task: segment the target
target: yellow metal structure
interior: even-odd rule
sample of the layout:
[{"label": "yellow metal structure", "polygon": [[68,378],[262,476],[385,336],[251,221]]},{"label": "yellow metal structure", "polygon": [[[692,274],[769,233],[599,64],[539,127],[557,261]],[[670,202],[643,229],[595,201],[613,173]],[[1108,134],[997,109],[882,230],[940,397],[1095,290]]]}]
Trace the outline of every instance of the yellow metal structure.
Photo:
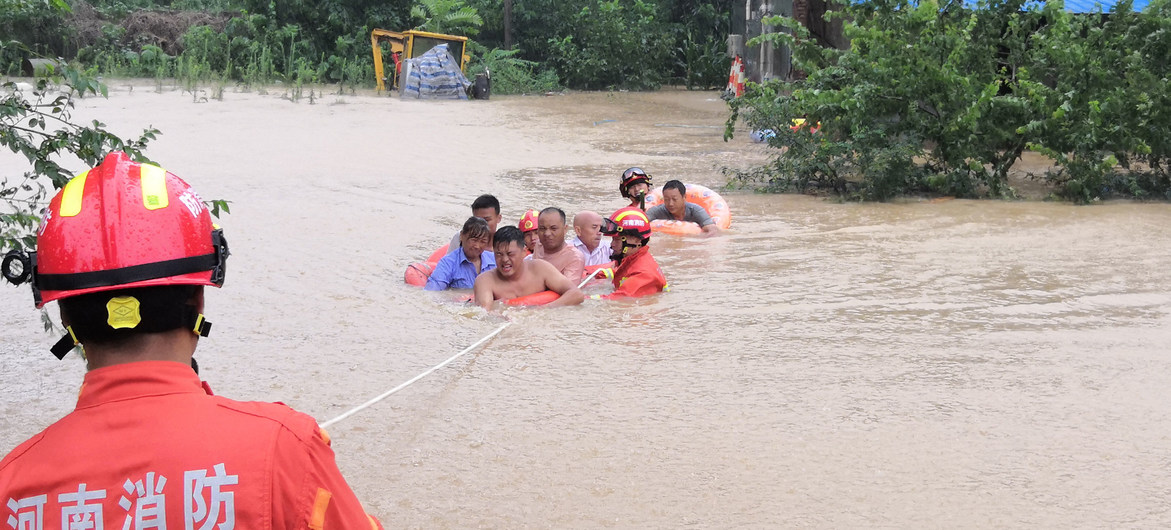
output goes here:
[{"label": "yellow metal structure", "polygon": [[[449,45],[449,51],[459,62],[461,70],[465,69],[469,58],[466,52],[467,37],[434,33],[417,30],[410,30],[402,32],[396,32],[380,29],[374,29],[371,33],[371,41],[377,86],[378,91],[386,90],[385,80],[389,79],[392,88],[397,87],[398,81],[398,67],[403,59],[414,58],[427,52],[436,45],[445,43]],[[382,42],[387,42],[389,46],[389,51],[394,58],[396,68],[394,74],[388,77],[385,73],[383,62]]]}]

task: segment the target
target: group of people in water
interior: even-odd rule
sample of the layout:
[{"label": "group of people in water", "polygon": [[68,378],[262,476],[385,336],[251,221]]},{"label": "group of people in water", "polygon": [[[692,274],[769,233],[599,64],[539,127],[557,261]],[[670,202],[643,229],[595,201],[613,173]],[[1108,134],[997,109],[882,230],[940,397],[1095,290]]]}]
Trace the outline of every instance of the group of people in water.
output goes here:
[{"label": "group of people in water", "polygon": [[[686,200],[686,186],[678,180],[667,181],[662,192],[663,204],[646,209],[646,196],[651,190],[651,175],[634,166],[623,172],[619,186],[620,194],[632,202],[606,218],[593,211],[578,212],[572,219],[575,238],[567,242],[568,220],[565,211],[555,207],[526,211],[517,224],[498,227],[502,219],[499,200],[491,195],[481,195],[471,204],[472,214],[449,244],[447,254],[437,262],[425,285],[426,290],[442,290],[452,288],[473,289],[473,302],[489,310],[497,300],[512,300],[547,291],[557,294],[545,304],[551,306],[580,304],[586,297],[580,288],[593,276],[601,274],[613,280],[614,292],[591,297],[598,299],[638,297],[669,290],[668,282],[648,248],[652,221],[659,219],[693,222],[701,227],[706,236],[720,231],[705,209]],[[602,245],[602,236],[609,236],[611,241],[608,247]]]}]

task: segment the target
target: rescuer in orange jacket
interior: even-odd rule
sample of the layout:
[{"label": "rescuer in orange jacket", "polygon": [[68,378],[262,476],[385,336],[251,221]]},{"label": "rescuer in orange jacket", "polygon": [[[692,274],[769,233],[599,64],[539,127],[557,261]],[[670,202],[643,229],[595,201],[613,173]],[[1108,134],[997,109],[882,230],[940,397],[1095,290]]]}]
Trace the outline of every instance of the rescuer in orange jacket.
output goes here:
[{"label": "rescuer in orange jacket", "polygon": [[669,290],[667,281],[653,256],[649,253],[650,222],[645,213],[636,206],[629,206],[616,211],[611,217],[605,220],[602,230],[604,235],[612,236],[611,243],[612,258],[616,263],[613,273],[614,291],[607,295],[595,296],[595,298],[608,299],[643,296]]},{"label": "rescuer in orange jacket", "polygon": [[182,179],[154,165],[132,162],[124,153],[114,152],[98,166],[75,177],[53,198],[40,227],[36,253],[6,255],[2,274],[13,283],[31,281],[37,307],[56,299],[67,334],[52,350],[60,358],[80,343],[88,370],[74,411],[11,451],[0,463],[0,520],[15,528],[35,530],[64,528],[281,529],[380,529],[378,521],[368,516],[337,468],[327,435],[311,417],[278,403],[239,402],[213,395],[197,374],[193,357],[199,337],[208,335],[211,325],[203,316],[203,286],[222,286],[229,247],[201,199]]}]

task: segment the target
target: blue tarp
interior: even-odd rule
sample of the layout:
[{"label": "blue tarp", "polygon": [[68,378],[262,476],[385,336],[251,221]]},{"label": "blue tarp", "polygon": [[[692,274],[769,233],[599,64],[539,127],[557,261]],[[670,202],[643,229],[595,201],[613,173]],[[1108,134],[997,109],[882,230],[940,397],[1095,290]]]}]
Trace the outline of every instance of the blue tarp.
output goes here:
[{"label": "blue tarp", "polygon": [[[1079,0],[1065,0],[1065,10],[1072,13],[1093,13],[1100,9],[1095,5],[1100,5],[1101,12],[1109,12],[1117,2],[1111,1]],[[1149,3],[1149,0],[1134,0],[1133,5],[1133,11],[1141,11],[1145,9]]]},{"label": "blue tarp", "polygon": [[401,98],[422,99],[467,99],[466,89],[470,84],[460,69],[459,64],[450,53],[446,44],[439,44],[422,55],[408,60],[409,66],[404,66],[408,72],[401,94]]},{"label": "blue tarp", "polygon": [[[1065,11],[1077,14],[1092,13],[1096,12],[1109,13],[1118,2],[1114,0],[1065,0],[1064,5]],[[1149,4],[1150,0],[1134,0],[1132,3],[1133,10],[1137,12],[1143,11]],[[979,5],[977,0],[964,0],[963,5],[970,9],[977,9]],[[1026,3],[1026,7],[1039,7],[1044,3],[1043,0],[1036,0],[1038,1]],[[865,3],[866,0],[854,0],[858,4]],[[918,2],[910,2],[915,6]]]},{"label": "blue tarp", "polygon": [[[1100,12],[1107,13],[1119,2],[1112,0],[1064,0],[1064,11],[1077,14]],[[1149,4],[1149,0],[1134,0],[1132,6],[1134,11],[1142,11]],[[965,0],[965,6],[973,9],[978,7],[977,2],[970,0]],[[1026,5],[1034,4],[1038,7],[1045,2],[1042,1],[1026,3]]]}]

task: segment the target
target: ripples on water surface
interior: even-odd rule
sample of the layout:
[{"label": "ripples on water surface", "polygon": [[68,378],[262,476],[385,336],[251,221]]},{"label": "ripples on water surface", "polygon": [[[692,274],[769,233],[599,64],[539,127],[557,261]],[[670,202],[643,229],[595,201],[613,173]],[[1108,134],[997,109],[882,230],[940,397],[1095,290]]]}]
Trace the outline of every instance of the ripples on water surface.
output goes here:
[{"label": "ripples on water surface", "polygon": [[[512,326],[480,351],[333,428],[340,464],[366,505],[390,527],[953,527],[1165,527],[1171,524],[1171,361],[1171,207],[1161,204],[1068,205],[962,201],[892,204],[836,204],[808,197],[729,194],[735,231],[707,242],[656,236],[651,244],[674,290],[660,297],[555,310],[507,310]],[[136,94],[144,115],[167,116],[156,157],[180,166],[205,196],[233,198],[233,215],[226,220],[234,254],[226,288],[208,296],[218,333],[200,346],[206,376],[220,393],[237,398],[283,401],[325,420],[415,375],[490,332],[504,320],[401,285],[402,268],[444,242],[466,215],[466,202],[483,190],[499,194],[509,223],[527,207],[617,208],[613,180],[628,164],[646,166],[660,183],[673,176],[713,186],[722,180],[713,167],[760,154],[749,145],[719,141],[719,130],[653,127],[652,123],[719,124],[724,110],[710,95],[574,95],[572,100],[512,100],[462,107],[351,99],[344,105],[309,107],[242,95],[204,106]],[[25,292],[0,291],[4,312],[2,402],[5,451],[69,410],[81,371],[79,363],[51,364]],[[311,149],[296,142],[266,144],[263,161],[229,150],[221,156],[246,179],[188,152],[216,137],[199,116],[231,107],[220,119],[261,129],[231,141],[245,146],[295,130],[329,128],[339,132]],[[376,112],[387,120],[455,121],[449,128],[399,138],[414,146],[378,161]],[[419,156],[435,134],[462,142],[441,173]]]}]

